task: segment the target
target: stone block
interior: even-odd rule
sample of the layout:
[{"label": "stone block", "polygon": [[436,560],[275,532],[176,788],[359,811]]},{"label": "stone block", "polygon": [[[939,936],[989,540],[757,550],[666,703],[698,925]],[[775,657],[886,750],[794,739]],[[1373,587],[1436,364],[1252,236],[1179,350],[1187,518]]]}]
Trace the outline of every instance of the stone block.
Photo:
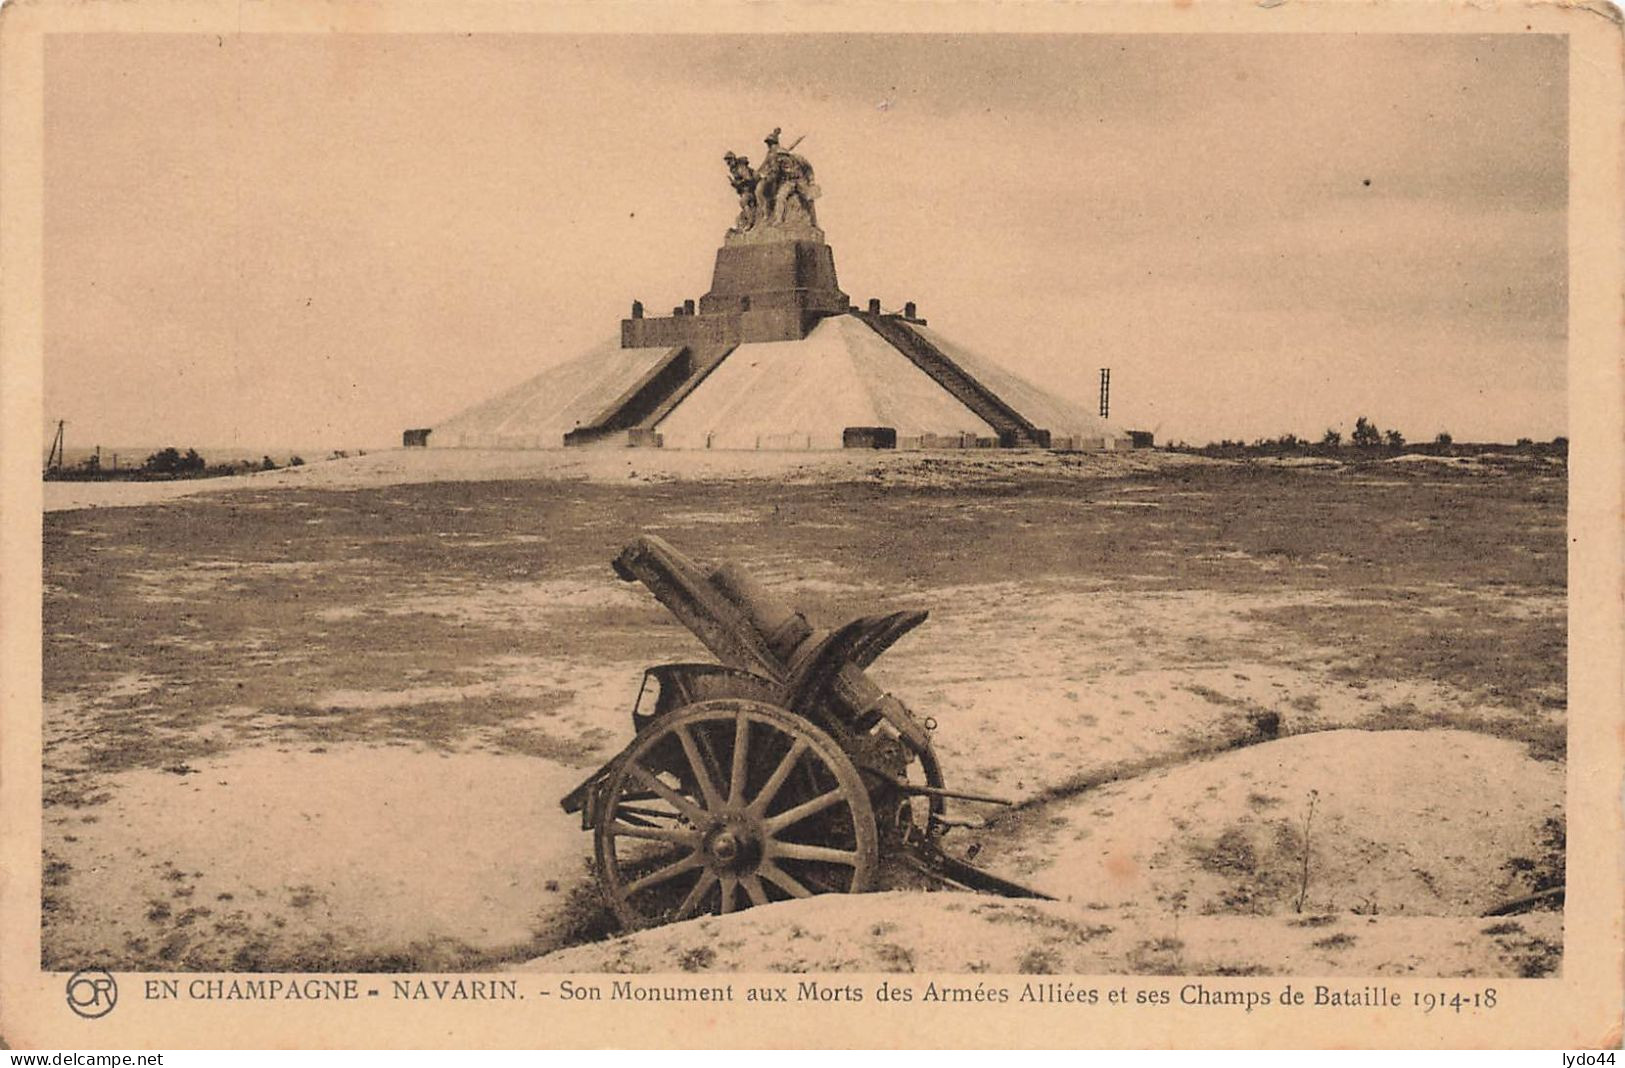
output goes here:
[{"label": "stone block", "polygon": [[739,313],[764,307],[794,307],[799,310],[832,313],[844,312],[849,304],[846,295],[839,290],[831,248],[825,244],[806,241],[782,241],[777,243],[725,246],[717,251],[711,290],[699,300],[700,315]]},{"label": "stone block", "polygon": [[820,240],[793,239],[728,244],[717,251],[711,290],[699,299],[674,307],[671,317],[643,318],[641,305],[635,306],[633,318],[622,320],[622,348],[686,345],[723,345],[803,339],[821,317],[846,312],[850,301],[838,287],[831,249]]},{"label": "stone block", "polygon": [[625,319],[621,323],[621,348],[668,348],[686,344],[703,345],[735,345],[741,342],[739,317],[683,316]]},{"label": "stone block", "polygon": [[842,448],[881,449],[895,449],[898,445],[898,436],[895,428],[879,426],[844,427],[842,434]]}]

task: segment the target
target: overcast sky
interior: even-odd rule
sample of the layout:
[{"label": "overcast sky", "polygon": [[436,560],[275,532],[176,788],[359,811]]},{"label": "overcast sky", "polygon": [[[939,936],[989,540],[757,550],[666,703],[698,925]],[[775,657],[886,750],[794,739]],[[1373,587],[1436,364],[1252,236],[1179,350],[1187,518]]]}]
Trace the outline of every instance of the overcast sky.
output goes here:
[{"label": "overcast sky", "polygon": [[935,329],[1092,408],[1100,366],[1113,368],[1113,418],[1166,440],[1318,434],[1364,414],[1417,440],[1447,429],[1462,441],[1565,433],[1567,65],[1565,40],[1550,36],[1024,36],[572,37],[98,35],[47,39],[45,419],[67,418],[75,444],[385,446],[615,334],[634,296],[658,313],[707,290],[714,253],[737,208],[720,157],[727,148],[759,160],[763,134],[780,125],[815,165],[824,196],[818,207],[844,289],[856,300],[916,301]]}]

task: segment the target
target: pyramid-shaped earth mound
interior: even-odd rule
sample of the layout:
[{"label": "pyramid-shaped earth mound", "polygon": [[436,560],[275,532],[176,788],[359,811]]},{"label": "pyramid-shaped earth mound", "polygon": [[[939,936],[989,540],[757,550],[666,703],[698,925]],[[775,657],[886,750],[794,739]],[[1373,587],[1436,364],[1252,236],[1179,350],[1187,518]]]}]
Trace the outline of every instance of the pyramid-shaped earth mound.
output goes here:
[{"label": "pyramid-shaped earth mound", "polygon": [[729,154],[730,178],[740,197],[740,217],[717,253],[711,290],[696,303],[688,300],[668,317],[646,318],[638,302],[621,325],[621,338],[559,365],[428,430],[407,431],[407,443],[443,447],[552,448],[587,445],[636,445],[688,449],[781,449],[1000,447],[1110,449],[1130,447],[1130,437],[1111,424],[928,329],[909,304],[902,313],[883,313],[875,300],[865,312],[851,306],[837,283],[832,252],[816,222],[811,166],[801,157],[779,149],[775,132],[760,170]]}]

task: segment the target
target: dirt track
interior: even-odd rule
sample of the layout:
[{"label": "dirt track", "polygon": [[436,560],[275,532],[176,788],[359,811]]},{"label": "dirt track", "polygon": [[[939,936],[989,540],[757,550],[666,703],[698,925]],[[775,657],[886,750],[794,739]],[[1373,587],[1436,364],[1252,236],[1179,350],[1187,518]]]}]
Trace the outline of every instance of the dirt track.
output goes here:
[{"label": "dirt track", "polygon": [[[1526,919],[1517,931],[1469,918],[1486,903],[1561,879],[1566,471],[1540,462],[1384,463],[1326,467],[1205,464],[1151,457],[706,458],[699,472],[670,457],[603,453],[577,459],[388,453],[118,509],[54,510],[45,520],[46,963],[55,966],[299,968],[492,967],[526,960],[605,932],[585,865],[591,843],[555,799],[623,743],[642,666],[705,655],[640,589],[616,582],[606,562],[632,533],[654,530],[700,558],[736,557],[819,621],[916,604],[933,617],[873,669],[881,684],[940,722],[937,741],[953,785],[1005,793],[1026,803],[979,843],[987,866],[1049,885],[1073,916],[1111,909],[1100,970],[1155,971],[1215,930],[1251,925],[1249,969],[1356,971],[1376,960],[1421,973],[1542,974],[1558,963],[1556,916]],[[1357,953],[1302,955],[1305,915],[1366,918]],[[1370,790],[1367,769],[1447,769],[1418,789]],[[892,923],[893,895],[816,908],[876,911],[873,924]],[[1473,945],[1418,957],[1401,946],[1456,937]],[[924,968],[933,934],[923,927],[903,949]]]}]

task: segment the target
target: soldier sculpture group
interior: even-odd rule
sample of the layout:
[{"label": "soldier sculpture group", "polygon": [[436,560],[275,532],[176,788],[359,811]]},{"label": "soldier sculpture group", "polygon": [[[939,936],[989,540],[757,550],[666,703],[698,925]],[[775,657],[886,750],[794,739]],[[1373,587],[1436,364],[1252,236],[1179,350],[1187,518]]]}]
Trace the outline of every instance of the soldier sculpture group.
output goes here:
[{"label": "soldier sculpture group", "polygon": [[783,228],[801,225],[817,227],[814,203],[819,194],[811,166],[806,159],[789,151],[800,143],[800,137],[786,149],[780,146],[780,129],[776,128],[765,139],[766,153],[759,168],[753,168],[748,158],[729,152],[724,156],[732,185],[739,197],[740,213],[735,229],[742,234],[765,228]]}]

